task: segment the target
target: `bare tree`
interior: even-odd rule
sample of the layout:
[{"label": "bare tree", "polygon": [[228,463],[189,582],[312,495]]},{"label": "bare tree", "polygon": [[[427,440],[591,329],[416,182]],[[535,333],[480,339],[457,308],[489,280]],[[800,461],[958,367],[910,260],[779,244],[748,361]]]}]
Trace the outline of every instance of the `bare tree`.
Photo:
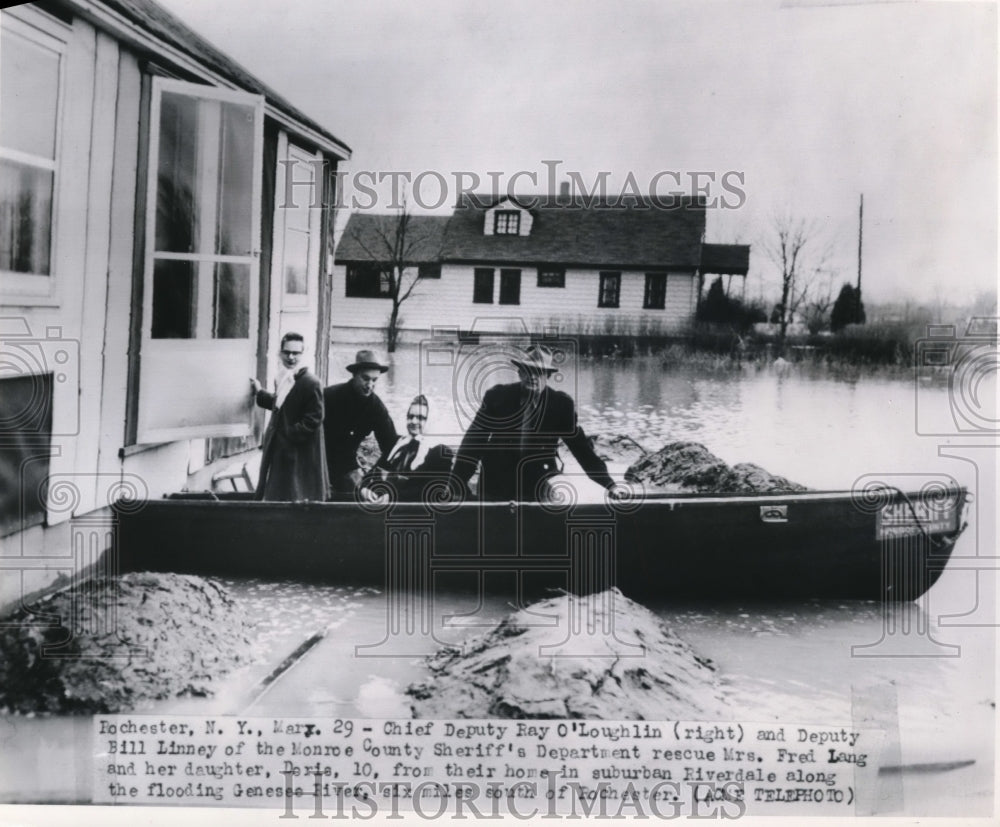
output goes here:
[{"label": "bare tree", "polygon": [[401,322],[400,309],[419,283],[419,269],[417,262],[440,257],[440,236],[429,223],[409,213],[405,196],[397,213],[371,216],[363,223],[349,224],[350,237],[365,253],[386,283],[384,293],[392,302],[386,329],[386,348],[389,353],[395,352]]},{"label": "bare tree", "polygon": [[811,290],[815,290],[831,253],[830,246],[821,242],[819,229],[814,222],[787,216],[774,217],[769,232],[760,245],[774,265],[779,269],[780,281],[780,299],[775,308],[775,314],[779,328],[778,348],[780,353],[784,346],[788,327],[801,307],[807,302]]},{"label": "bare tree", "polygon": [[831,320],[831,311],[834,305],[833,285],[835,274],[833,270],[819,268],[815,271],[814,278],[811,282],[809,290],[809,296],[805,303],[803,311],[804,320],[811,334],[815,334],[828,326]]}]

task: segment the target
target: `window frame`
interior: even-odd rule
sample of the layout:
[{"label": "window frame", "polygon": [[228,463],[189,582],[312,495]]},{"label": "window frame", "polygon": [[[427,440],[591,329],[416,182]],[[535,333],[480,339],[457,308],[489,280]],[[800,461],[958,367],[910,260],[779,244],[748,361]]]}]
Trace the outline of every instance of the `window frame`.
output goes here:
[{"label": "window frame", "polygon": [[52,173],[52,192],[49,217],[49,270],[48,274],[26,273],[10,270],[0,270],[0,299],[4,304],[41,305],[57,303],[57,291],[59,287],[59,243],[61,198],[63,186],[64,124],[67,107],[67,69],[71,28],[55,18],[28,7],[4,9],[0,15],[0,29],[24,40],[35,47],[55,53],[58,57],[58,87],[55,113],[54,158],[49,159],[0,146],[0,159]]},{"label": "window frame", "polygon": [[[495,282],[495,268],[475,267],[473,275],[473,297],[472,302],[475,304],[494,304]],[[489,299],[483,298],[486,292],[485,286],[480,282],[488,276],[489,282]]]},{"label": "window frame", "polygon": [[[353,262],[345,264],[345,281],[344,298],[373,299],[391,299],[391,289],[384,268],[377,264],[365,262]],[[356,291],[352,292],[352,279],[356,283],[359,275],[363,275],[368,283],[368,288],[360,292]],[[352,270],[356,272],[361,269],[361,274],[352,276]]]},{"label": "window frame", "polygon": [[667,272],[647,272],[645,275],[643,309],[656,310],[664,310],[666,305],[667,285]]},{"label": "window frame", "polygon": [[520,268],[501,268],[499,282],[498,304],[511,306],[520,305],[521,282],[522,272]]},{"label": "window frame", "polygon": [[[307,206],[308,218],[306,228],[290,226],[289,221],[292,210],[280,209],[281,223],[280,249],[273,250],[279,265],[272,277],[277,279],[281,310],[306,310],[311,306],[317,287],[319,258],[316,254],[316,247],[320,244],[322,210],[311,205],[317,200],[313,197]],[[288,185],[284,177],[290,174],[295,175],[294,168],[302,166],[308,167],[314,194],[323,184],[322,178],[316,176],[316,162],[322,162],[322,154],[308,150],[286,137],[279,146],[283,156],[279,161],[281,172],[278,192],[288,192]],[[290,239],[304,237],[306,241],[305,293],[290,292],[287,288],[287,257]],[[294,186],[301,186],[304,182],[297,177],[293,177]]]},{"label": "window frame", "polygon": [[[537,269],[537,278],[536,287],[546,289],[554,289],[565,288],[566,268],[558,266],[544,266],[540,265]],[[557,283],[545,283],[543,276],[556,276]]]},{"label": "window frame", "polygon": [[[499,209],[494,212],[494,227],[493,229],[494,235],[520,235],[521,223],[521,211],[514,209]],[[500,229],[502,221],[504,225],[504,229]]]},{"label": "window frame", "polygon": [[[607,308],[612,309],[620,307],[621,280],[622,276],[621,271],[600,271],[599,276],[599,289],[597,306],[600,308]],[[610,285],[613,285],[613,299],[607,296]]]},{"label": "window frame", "polygon": [[[263,177],[264,96],[248,92],[151,75],[148,114],[141,138],[148,148],[142,173],[145,177],[145,220],[142,231],[142,304],[135,412],[135,443],[140,444],[171,442],[192,438],[246,436],[252,432],[251,407],[243,404],[245,379],[238,384],[232,373],[238,360],[252,376],[256,369],[259,332],[260,257]],[[251,183],[248,244],[251,248],[242,254],[199,252],[180,253],[157,250],[157,201],[160,189],[159,174],[162,104],[164,93],[246,107],[253,111],[252,159],[245,161],[251,172]],[[216,322],[199,309],[191,338],[156,338],[152,337],[154,272],[156,261],[192,261],[200,302],[213,290],[218,266],[228,264],[247,267],[250,288],[248,301],[249,325],[246,337],[215,337]],[[214,240],[222,204],[213,194],[214,211],[204,209],[198,218],[206,228],[211,221]],[[208,163],[213,163],[212,140],[199,135],[195,151]],[[218,184],[218,178],[199,169],[199,193],[207,193]],[[170,416],[162,413],[165,391],[158,387],[171,388],[178,394]],[[204,380],[200,373],[213,370],[212,397],[202,401]],[[187,424],[182,415],[188,405],[198,405],[199,422]],[[186,365],[199,373],[184,372]]]}]

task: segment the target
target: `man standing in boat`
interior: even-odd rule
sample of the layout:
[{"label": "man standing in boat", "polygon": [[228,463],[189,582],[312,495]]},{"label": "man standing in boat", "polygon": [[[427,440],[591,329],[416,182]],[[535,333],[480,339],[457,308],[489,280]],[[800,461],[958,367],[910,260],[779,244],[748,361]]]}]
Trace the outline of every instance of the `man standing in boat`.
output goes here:
[{"label": "man standing in boat", "polygon": [[301,363],[305,347],[302,335],[290,331],[282,337],[280,345],[280,365],[274,393],[266,392],[256,378],[250,379],[256,404],[272,412],[263,440],[260,473],[256,494],[258,499],[280,501],[325,500],[328,485],[323,443],[324,402],[321,382]]},{"label": "man standing in boat", "polygon": [[618,492],[604,462],[596,454],[577,420],[574,402],[569,395],[548,386],[549,379],[558,369],[554,367],[552,352],[545,346],[531,346],[523,358],[510,360],[518,370],[519,382],[494,386],[485,392],[481,406],[465,436],[456,458],[454,473],[466,485],[480,463],[480,499],[495,501],[544,501],[548,496],[548,480],[561,471],[556,446],[561,439],[590,478],[617,497]]},{"label": "man standing in boat", "polygon": [[346,382],[327,387],[323,393],[326,414],[323,425],[325,439],[327,466],[333,495],[353,493],[363,475],[358,462],[357,453],[362,441],[373,432],[383,456],[391,451],[397,440],[397,433],[385,405],[375,392],[377,381],[388,369],[372,350],[359,350],[353,363],[346,367],[353,377]]}]

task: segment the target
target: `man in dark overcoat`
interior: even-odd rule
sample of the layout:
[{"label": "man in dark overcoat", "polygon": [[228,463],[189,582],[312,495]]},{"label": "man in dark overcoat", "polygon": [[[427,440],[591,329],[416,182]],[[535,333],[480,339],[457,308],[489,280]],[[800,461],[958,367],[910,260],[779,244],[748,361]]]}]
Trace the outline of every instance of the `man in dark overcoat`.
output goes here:
[{"label": "man in dark overcoat", "polygon": [[353,363],[346,367],[353,377],[346,382],[329,386],[323,392],[326,415],[324,425],[327,466],[333,493],[342,495],[353,492],[362,479],[363,473],[360,468],[357,455],[361,442],[373,432],[381,453],[388,454],[397,442],[397,432],[385,405],[375,392],[377,380],[389,369],[372,350],[359,350]]},{"label": "man in dark overcoat", "polygon": [[256,405],[273,412],[263,438],[260,474],[256,494],[258,499],[277,501],[325,500],[328,488],[323,433],[324,404],[321,382],[300,362],[304,352],[304,340],[300,334],[290,332],[281,337],[280,368],[274,393],[263,390],[257,379],[251,379]]},{"label": "man in dark overcoat", "polygon": [[462,483],[467,483],[481,463],[480,498],[492,501],[537,501],[546,499],[549,478],[561,472],[556,447],[561,439],[590,478],[613,493],[615,484],[604,462],[597,456],[577,419],[574,402],[569,395],[548,386],[548,379],[556,372],[551,351],[543,346],[532,346],[527,350],[525,358],[510,360],[518,370],[519,382],[494,386],[485,392],[480,408],[464,438],[455,461],[454,473]]}]

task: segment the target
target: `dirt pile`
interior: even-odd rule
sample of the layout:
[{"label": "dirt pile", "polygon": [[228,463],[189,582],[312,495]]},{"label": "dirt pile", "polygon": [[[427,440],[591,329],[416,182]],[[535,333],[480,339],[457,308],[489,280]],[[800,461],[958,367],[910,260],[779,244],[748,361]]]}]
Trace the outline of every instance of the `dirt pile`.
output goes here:
[{"label": "dirt pile", "polygon": [[187,695],[212,695],[217,678],[245,662],[251,649],[246,618],[223,587],[212,581],[184,574],[132,573],[104,582],[90,581],[77,588],[58,592],[35,605],[33,614],[23,609],[0,622],[0,707],[18,713],[110,713],[131,711],[155,700]]},{"label": "dirt pile", "polygon": [[631,464],[637,461],[646,453],[646,449],[638,442],[629,436],[621,434],[608,434],[600,433],[591,437],[591,443],[598,456],[606,462]]},{"label": "dirt pile", "polygon": [[[466,643],[461,649],[446,647],[427,661],[434,677],[407,689],[415,718],[491,718],[686,719],[709,718],[721,714],[724,706],[714,666],[691,649],[648,610],[614,589],[585,597],[566,595],[537,603],[508,616],[491,631]],[[569,628],[584,630],[570,635]]]},{"label": "dirt pile", "polygon": [[765,493],[785,493],[807,491],[806,487],[782,477],[771,474],[763,468],[751,463],[740,463],[731,467],[698,442],[682,442],[669,443],[655,453],[649,454],[630,465],[624,474],[627,481],[642,483],[647,490],[664,490],[677,493],[725,493],[742,494]]}]

